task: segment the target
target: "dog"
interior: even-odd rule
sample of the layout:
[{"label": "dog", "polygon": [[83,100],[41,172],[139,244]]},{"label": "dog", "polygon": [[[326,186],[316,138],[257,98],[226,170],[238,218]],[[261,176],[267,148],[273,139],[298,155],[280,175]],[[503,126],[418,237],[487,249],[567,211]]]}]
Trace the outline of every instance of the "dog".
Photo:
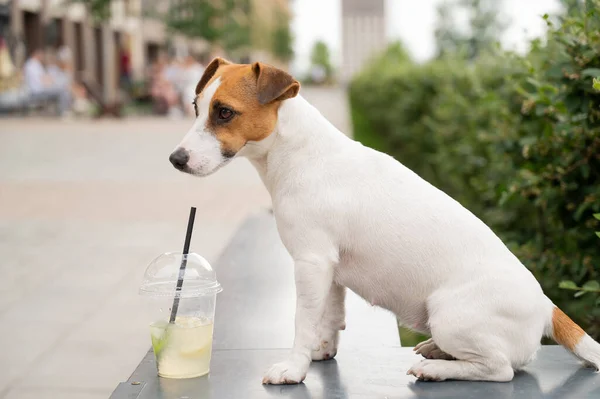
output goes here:
[{"label": "dog", "polygon": [[297,300],[293,349],[285,361],[272,366],[263,377],[263,384],[296,384],[304,380],[311,361],[333,358],[337,352],[339,331],[345,329],[344,302],[346,286],[372,304],[392,311],[402,324],[432,337],[415,348],[425,359],[413,365],[407,373],[421,380],[470,380],[503,382],[512,380],[515,372],[533,359],[543,336],[552,337],[591,367],[600,369],[600,345],[551,302],[529,270],[518,260],[488,226],[453,199],[424,180],[393,158],[352,140],[337,129],[299,94],[301,84],[286,72],[263,63],[234,64],[218,57],[210,63],[196,88],[194,124],[168,159],[180,171],[197,176],[209,176],[236,157],[247,157],[257,170],[272,199],[273,211],[281,239],[294,261]]}]

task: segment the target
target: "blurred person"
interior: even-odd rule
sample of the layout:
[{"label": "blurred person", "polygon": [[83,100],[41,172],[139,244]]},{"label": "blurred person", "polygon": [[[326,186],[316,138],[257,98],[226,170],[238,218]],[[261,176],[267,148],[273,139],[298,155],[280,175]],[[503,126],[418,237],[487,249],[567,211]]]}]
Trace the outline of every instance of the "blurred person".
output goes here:
[{"label": "blurred person", "polygon": [[34,49],[25,64],[23,72],[25,81],[25,86],[29,93],[30,99],[34,101],[56,101],[59,107],[58,111],[60,116],[68,116],[71,101],[71,93],[68,86],[65,85],[64,75],[59,72],[55,68],[51,68],[52,72],[48,73],[43,64],[44,55],[41,49]]},{"label": "blurred person", "polygon": [[4,38],[0,36],[0,79],[7,79],[11,77],[16,73],[16,69],[12,61],[12,57],[11,56],[6,42]]},{"label": "blurred person", "polygon": [[72,99],[72,111],[80,115],[88,115],[91,109],[91,104],[88,98],[88,94],[86,89],[80,82],[76,81],[74,75],[73,54],[71,50],[68,46],[64,45],[58,49],[57,56],[58,66],[62,72],[65,80],[64,82],[71,93]]},{"label": "blurred person", "polygon": [[71,50],[68,46],[64,45],[59,47],[56,53],[55,62],[53,66],[58,74],[58,78],[60,81],[56,83],[64,85],[64,87],[69,88],[74,84],[74,73],[73,58],[73,54]]},{"label": "blurred person", "polygon": [[54,80],[55,85],[66,91],[70,92],[71,98],[71,106],[69,110],[79,115],[83,115],[89,112],[91,105],[88,100],[87,96],[87,92],[84,86],[74,80],[73,56],[70,48],[66,46],[62,46],[57,51],[56,56],[48,55],[47,70]]},{"label": "blurred person", "polygon": [[122,90],[129,90],[131,87],[131,57],[129,47],[126,43],[125,45],[121,45],[119,53],[119,79]]},{"label": "blurred person", "polygon": [[171,82],[174,86],[178,86],[180,77],[182,62],[182,58],[178,56],[169,59],[165,67],[164,74],[166,79]]},{"label": "blurred person", "polygon": [[176,94],[176,103],[168,109],[168,117],[175,119],[180,119],[183,115],[183,109],[181,100],[182,86],[183,82],[182,77],[183,65],[184,61],[183,57],[179,52],[178,54],[169,60],[164,72],[165,78],[172,86]]},{"label": "blurred person", "polygon": [[88,94],[86,89],[83,85],[78,82],[73,82],[71,88],[72,95],[73,99],[72,109],[76,114],[81,115],[89,115],[91,110],[92,105],[88,97]]},{"label": "blurred person", "polygon": [[22,76],[15,66],[12,59],[6,40],[2,37],[0,37],[0,110],[11,110],[25,106],[26,100],[26,94],[23,89],[22,84]]},{"label": "blurred person", "polygon": [[70,48],[66,45],[63,45],[58,48],[56,56],[58,61],[65,64],[69,64],[71,68],[71,73],[73,72],[72,70],[73,54]]},{"label": "blurred person", "polygon": [[72,81],[72,75],[70,69],[70,64],[68,60],[64,59],[65,53],[56,52],[58,54],[47,53],[46,58],[45,69],[47,73],[51,78],[54,86],[59,87],[68,91]]},{"label": "blurred person", "polygon": [[181,77],[180,81],[181,83],[180,94],[182,106],[185,114],[191,116],[195,114],[192,102],[195,97],[195,93],[196,87],[204,72],[205,68],[193,55],[189,54],[185,57],[183,62],[180,75]]},{"label": "blurred person", "polygon": [[2,37],[4,41],[4,45],[8,48],[8,56],[10,57],[11,61],[17,70],[16,66],[24,63],[25,57],[25,44],[22,36],[8,31],[4,31],[6,32],[0,33],[0,37]]},{"label": "blurred person", "polygon": [[169,114],[173,108],[176,108],[179,102],[178,94],[173,84],[168,78],[168,74],[166,73],[168,64],[164,56],[160,56],[152,66],[150,73],[151,86],[150,93],[153,100],[154,110],[157,113],[161,115]]}]

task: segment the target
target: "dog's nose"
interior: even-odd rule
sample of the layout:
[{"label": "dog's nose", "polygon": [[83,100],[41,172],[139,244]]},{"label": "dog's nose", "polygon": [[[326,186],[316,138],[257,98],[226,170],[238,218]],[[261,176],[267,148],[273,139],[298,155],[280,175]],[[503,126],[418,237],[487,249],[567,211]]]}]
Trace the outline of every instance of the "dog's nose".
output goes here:
[{"label": "dog's nose", "polygon": [[179,170],[183,170],[189,160],[189,155],[187,151],[182,148],[178,148],[170,155],[169,159],[172,164],[175,168]]}]

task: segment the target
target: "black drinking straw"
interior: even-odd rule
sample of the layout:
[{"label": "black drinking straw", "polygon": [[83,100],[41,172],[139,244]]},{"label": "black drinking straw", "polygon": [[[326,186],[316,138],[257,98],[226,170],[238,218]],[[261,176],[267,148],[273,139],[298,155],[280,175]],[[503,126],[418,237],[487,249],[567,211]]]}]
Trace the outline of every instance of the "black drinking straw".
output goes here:
[{"label": "black drinking straw", "polygon": [[180,298],[180,294],[182,287],[184,279],[185,271],[187,263],[187,257],[189,250],[193,228],[195,218],[196,208],[191,206],[189,217],[186,235],[184,245],[178,279],[170,318],[169,323],[173,324],[175,321],[179,305]]}]

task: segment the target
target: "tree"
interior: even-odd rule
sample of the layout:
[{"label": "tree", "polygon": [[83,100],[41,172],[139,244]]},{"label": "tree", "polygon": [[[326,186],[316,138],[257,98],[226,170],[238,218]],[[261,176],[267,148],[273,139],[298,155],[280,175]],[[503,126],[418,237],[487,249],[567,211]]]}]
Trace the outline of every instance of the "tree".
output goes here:
[{"label": "tree", "polygon": [[170,30],[191,38],[201,38],[207,41],[211,46],[220,46],[231,56],[240,56],[252,46],[251,24],[251,0],[179,0],[170,6],[165,22]]},{"label": "tree", "polygon": [[311,63],[313,67],[320,67],[324,69],[325,73],[328,78],[332,75],[333,70],[330,59],[330,51],[327,45],[324,41],[320,40],[314,44],[311,54]]},{"label": "tree", "polygon": [[250,0],[224,0],[223,20],[220,41],[223,47],[229,54],[238,56],[250,49],[251,44]]},{"label": "tree", "polygon": [[560,4],[561,4],[565,14],[571,16],[575,16],[581,13],[581,12],[584,8],[585,4],[585,0],[560,0]]},{"label": "tree", "polygon": [[169,29],[189,37],[203,38],[210,43],[213,44],[221,39],[223,32],[221,22],[225,14],[225,7],[221,7],[218,2],[210,0],[181,0],[170,6],[165,21]]},{"label": "tree", "polygon": [[[493,47],[498,41],[507,26],[499,10],[501,5],[501,1],[493,0],[449,0],[439,5],[437,9],[438,20],[435,35],[438,53],[438,58],[450,54],[463,52],[468,59],[475,59],[483,52]],[[461,30],[455,23],[455,14],[460,11],[466,13],[468,17],[467,30]]]},{"label": "tree", "polygon": [[272,35],[272,51],[275,56],[285,62],[289,61],[294,57],[293,42],[293,36],[290,27],[289,18],[281,12],[278,12],[277,17],[277,23]]},{"label": "tree", "polygon": [[458,52],[463,38],[461,34],[458,30],[454,22],[454,12],[455,4],[451,3],[448,1],[444,1],[443,3],[439,4],[436,10],[437,16],[437,25],[434,32],[437,50],[437,56],[438,58]]},{"label": "tree", "polygon": [[388,45],[384,52],[378,57],[377,61],[382,62],[388,63],[394,65],[402,64],[410,61],[410,57],[403,44],[399,41],[395,41]]},{"label": "tree", "polygon": [[507,24],[503,19],[499,10],[501,2],[497,0],[460,0],[460,4],[469,11],[470,19],[469,21],[470,29],[467,45],[467,55],[469,59],[473,59],[480,55],[482,51],[489,49],[498,41],[501,35],[505,31]]},{"label": "tree", "polygon": [[93,19],[97,21],[103,21],[108,20],[111,16],[111,4],[112,0],[71,0],[71,3],[81,3],[85,5]]}]

